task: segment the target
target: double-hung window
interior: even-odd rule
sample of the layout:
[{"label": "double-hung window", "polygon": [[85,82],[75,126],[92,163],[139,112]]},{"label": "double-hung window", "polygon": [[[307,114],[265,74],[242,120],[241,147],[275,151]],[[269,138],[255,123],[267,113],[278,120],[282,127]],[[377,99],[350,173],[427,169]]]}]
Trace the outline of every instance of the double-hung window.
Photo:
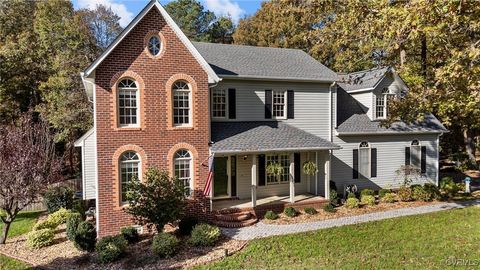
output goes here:
[{"label": "double-hung window", "polygon": [[121,177],[120,181],[121,191],[121,202],[127,202],[127,197],[128,185],[131,181],[140,179],[140,159],[137,153],[131,151],[123,153],[120,159],[120,173]]},{"label": "double-hung window", "polygon": [[410,158],[410,162],[411,166],[417,169],[420,169],[421,167],[421,146],[418,140],[413,140],[411,143]]},{"label": "double-hung window", "polygon": [[267,155],[266,158],[266,163],[265,165],[267,166],[271,164],[279,164],[283,169],[282,173],[279,175],[266,175],[267,180],[266,183],[269,184],[284,183],[289,182],[290,168],[290,162],[289,155],[287,154],[280,154],[278,155]]},{"label": "double-hung window", "polygon": [[380,95],[376,95],[375,113],[376,119],[386,119],[388,116],[388,104],[389,100],[395,95],[389,93],[389,89],[385,87]]},{"label": "double-hung window", "polygon": [[280,119],[285,119],[287,114],[287,101],[286,94],[287,96],[287,91],[273,91],[272,98],[272,114],[273,118]]},{"label": "double-hung window", "polygon": [[173,84],[173,122],[174,126],[191,126],[191,115],[192,111],[191,106],[192,106],[191,95],[191,91],[189,86],[186,82],[182,81],[178,81]]},{"label": "double-hung window", "polygon": [[185,196],[190,197],[192,194],[193,189],[192,186],[193,183],[192,178],[192,158],[190,152],[182,149],[175,153],[174,162],[175,177],[184,183],[185,191]]},{"label": "double-hung window", "polygon": [[358,170],[360,174],[361,175],[365,177],[370,177],[371,160],[370,151],[371,149],[369,143],[364,141],[360,143],[359,148],[359,170]]},{"label": "double-hung window", "polygon": [[224,89],[214,89],[212,93],[212,117],[215,118],[224,118],[226,117],[227,103],[227,91]]},{"label": "double-hung window", "polygon": [[135,81],[131,79],[124,79],[119,82],[118,87],[118,119],[120,127],[138,126],[139,122],[139,108],[138,103],[139,97],[139,93],[137,85]]}]

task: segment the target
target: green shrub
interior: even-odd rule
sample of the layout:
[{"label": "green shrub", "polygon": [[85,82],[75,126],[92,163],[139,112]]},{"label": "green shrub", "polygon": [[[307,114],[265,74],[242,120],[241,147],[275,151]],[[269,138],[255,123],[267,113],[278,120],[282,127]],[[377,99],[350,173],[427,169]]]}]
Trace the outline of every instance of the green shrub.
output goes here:
[{"label": "green shrub", "polygon": [[380,189],[378,192],[379,197],[382,198],[388,193],[391,193],[391,190],[387,189]]},{"label": "green shrub", "polygon": [[347,199],[350,198],[357,198],[355,193],[350,193],[352,192],[348,193],[347,198]]},{"label": "green shrub", "polygon": [[356,198],[348,198],[345,203],[345,207],[351,209],[355,208],[359,208],[359,203],[360,203],[358,199]]},{"label": "green shrub", "polygon": [[125,251],[127,247],[128,243],[120,234],[116,236],[109,236],[105,237],[98,241],[95,248],[97,252],[98,258],[99,263],[103,264],[112,262],[118,259]]},{"label": "green shrub", "polygon": [[412,196],[414,200],[426,201],[430,201],[431,200],[430,193],[426,192],[423,188],[422,186],[415,186],[412,191]]},{"label": "green shrub", "polygon": [[73,204],[74,198],[74,192],[71,188],[62,186],[57,186],[48,189],[43,196],[43,200],[48,212],[53,213],[59,210],[60,208],[71,209]]},{"label": "green shrub", "polygon": [[191,233],[190,243],[195,246],[213,246],[217,240],[218,240],[221,235],[220,229],[217,227],[212,225],[206,224],[197,224],[193,229]]},{"label": "green shrub", "polygon": [[78,225],[82,222],[82,218],[80,213],[73,212],[68,215],[66,225],[66,229],[67,239],[71,241],[74,241],[76,230],[77,232]]},{"label": "green shrub", "polygon": [[60,209],[53,213],[48,216],[47,220],[49,220],[53,223],[59,225],[66,223],[68,215],[72,213],[72,211],[64,208],[60,208]]},{"label": "green shrub", "polygon": [[459,185],[456,184],[451,177],[443,177],[440,181],[440,190],[442,194],[443,195],[448,198],[452,198],[457,195],[458,191],[460,190]]},{"label": "green shrub", "polygon": [[330,192],[330,203],[334,205],[338,205],[338,194],[336,190],[337,189],[331,189]]},{"label": "green shrub", "polygon": [[138,231],[136,228],[129,226],[131,227],[125,227],[121,229],[121,234],[124,238],[124,239],[128,241],[129,244],[132,244],[138,242],[140,238],[139,235]]},{"label": "green shrub", "polygon": [[306,207],[304,210],[305,213],[310,215],[314,215],[318,213],[316,209],[312,207]]},{"label": "green shrub", "polygon": [[429,193],[430,198],[435,200],[439,200],[441,197],[440,189],[435,184],[429,183],[425,183],[423,187],[424,190],[428,193]]},{"label": "green shrub", "polygon": [[45,220],[37,222],[33,227],[32,230],[35,231],[46,229],[48,229],[55,230],[58,226],[58,224],[54,223],[52,220],[46,219]]},{"label": "green shrub", "polygon": [[388,203],[392,203],[396,202],[396,195],[392,192],[388,193],[386,193],[381,199],[382,202]]},{"label": "green shrub", "polygon": [[74,240],[74,244],[77,249],[87,251],[92,251],[95,249],[96,239],[96,231],[94,227],[90,222],[84,221],[79,224],[75,233]]},{"label": "green shrub", "polygon": [[365,205],[371,206],[375,205],[375,197],[372,195],[363,195],[361,198],[361,203]]},{"label": "green shrub", "polygon": [[413,199],[413,193],[411,188],[407,186],[401,186],[399,190],[397,191],[397,195],[400,201],[406,202],[414,200]]},{"label": "green shrub", "polygon": [[158,256],[163,258],[166,257],[170,257],[175,254],[175,252],[177,249],[179,244],[179,240],[173,235],[168,233],[162,232],[154,236],[151,247],[154,254],[158,255]]},{"label": "green shrub", "polygon": [[274,220],[278,218],[278,215],[274,212],[269,210],[269,211],[266,212],[264,216],[266,219],[270,220]]},{"label": "green shrub", "polygon": [[179,223],[179,231],[181,235],[190,235],[193,229],[198,223],[198,219],[195,217],[186,217],[182,219],[181,219]]},{"label": "green shrub", "polygon": [[329,213],[333,213],[337,211],[336,210],[335,207],[331,204],[326,204],[323,206],[323,210]]},{"label": "green shrub", "polygon": [[88,209],[87,202],[83,200],[77,199],[73,201],[72,211],[75,212],[79,213],[81,216],[82,221],[84,221],[86,218],[86,212]]},{"label": "green shrub", "polygon": [[296,216],[297,216],[298,212],[292,207],[288,207],[286,208],[285,208],[283,213],[288,217],[292,218]]},{"label": "green shrub", "polygon": [[367,196],[374,196],[375,194],[375,192],[371,189],[363,189],[360,194],[360,197]]},{"label": "green shrub", "polygon": [[50,246],[53,242],[54,236],[55,235],[52,229],[42,229],[30,232],[27,236],[26,244],[31,248],[38,249],[42,247]]}]

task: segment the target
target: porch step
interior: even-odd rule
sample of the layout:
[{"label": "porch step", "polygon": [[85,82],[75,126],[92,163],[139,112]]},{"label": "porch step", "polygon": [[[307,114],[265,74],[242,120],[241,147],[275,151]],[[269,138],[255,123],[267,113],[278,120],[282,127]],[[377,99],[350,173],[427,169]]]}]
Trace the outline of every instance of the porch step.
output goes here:
[{"label": "porch step", "polygon": [[246,213],[238,212],[240,213],[223,214],[219,214],[215,215],[215,219],[219,221],[224,221],[231,222],[238,221],[236,222],[245,221],[251,219],[252,215],[250,212],[244,212]]},{"label": "porch step", "polygon": [[235,212],[233,213],[219,213],[215,214],[213,222],[216,225],[220,227],[231,228],[236,228],[250,226],[258,222],[258,218],[253,214],[250,212]]}]

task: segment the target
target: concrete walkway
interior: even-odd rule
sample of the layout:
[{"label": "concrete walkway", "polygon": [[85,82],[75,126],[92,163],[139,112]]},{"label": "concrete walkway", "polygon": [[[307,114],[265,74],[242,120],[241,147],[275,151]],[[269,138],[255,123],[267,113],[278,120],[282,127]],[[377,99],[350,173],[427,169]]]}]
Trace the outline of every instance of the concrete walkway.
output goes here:
[{"label": "concrete walkway", "polygon": [[385,219],[398,217],[415,215],[447,210],[468,207],[466,206],[480,205],[480,200],[474,201],[458,202],[446,203],[442,203],[431,205],[416,207],[403,208],[348,217],[310,222],[284,225],[268,224],[260,222],[253,226],[241,228],[223,228],[222,231],[225,235],[232,237],[239,240],[249,240],[257,238],[262,238],[271,236],[298,233],[347,225],[356,224]]}]

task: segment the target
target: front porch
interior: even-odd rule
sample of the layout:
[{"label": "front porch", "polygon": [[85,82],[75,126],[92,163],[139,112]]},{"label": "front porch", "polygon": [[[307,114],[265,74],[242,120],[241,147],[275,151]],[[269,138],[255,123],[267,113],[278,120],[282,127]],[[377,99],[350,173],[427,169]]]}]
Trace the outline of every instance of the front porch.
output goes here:
[{"label": "front porch", "polygon": [[271,208],[277,209],[279,206],[283,207],[287,207],[291,206],[296,207],[311,205],[322,204],[328,201],[325,197],[315,195],[307,193],[303,194],[299,194],[294,196],[294,203],[290,203],[290,196],[272,196],[260,198],[257,198],[256,203],[255,209],[252,206],[251,199],[232,199],[214,200],[212,203],[212,211],[224,211],[228,212],[228,210],[240,209],[245,211],[252,210],[264,208],[268,210]]}]

